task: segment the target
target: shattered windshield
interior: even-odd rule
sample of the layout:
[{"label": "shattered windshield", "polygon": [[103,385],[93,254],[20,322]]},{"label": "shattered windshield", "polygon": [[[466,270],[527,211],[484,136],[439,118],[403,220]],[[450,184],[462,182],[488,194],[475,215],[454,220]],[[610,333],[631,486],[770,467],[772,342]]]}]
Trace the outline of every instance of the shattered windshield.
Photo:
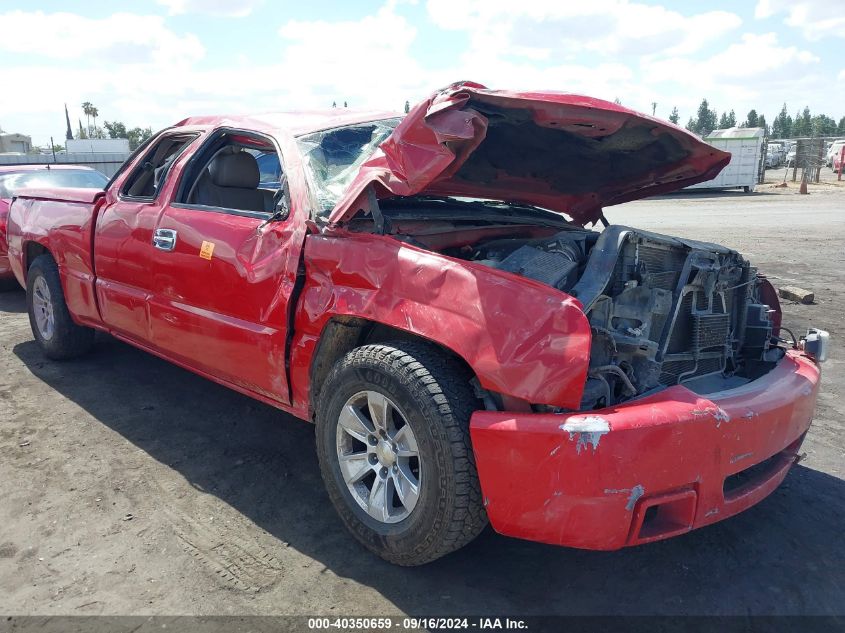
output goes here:
[{"label": "shattered windshield", "polygon": [[330,129],[298,137],[297,142],[302,155],[306,171],[314,187],[316,200],[318,205],[318,214],[325,215],[331,211],[355,176],[363,163],[368,160],[378,147],[392,132],[402,118],[391,118]]}]

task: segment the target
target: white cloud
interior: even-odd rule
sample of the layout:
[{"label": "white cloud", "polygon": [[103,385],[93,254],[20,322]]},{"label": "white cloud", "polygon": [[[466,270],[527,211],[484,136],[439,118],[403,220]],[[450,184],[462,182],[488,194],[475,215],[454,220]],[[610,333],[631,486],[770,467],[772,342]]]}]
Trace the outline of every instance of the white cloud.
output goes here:
[{"label": "white cloud", "polygon": [[648,65],[652,80],[669,80],[698,85],[732,84],[737,81],[752,80],[756,83],[764,82],[770,74],[782,79],[805,74],[808,65],[818,63],[820,59],[807,50],[801,50],[794,46],[784,46],[780,44],[775,33],[759,34],[745,33],[740,41],[732,44],[717,54],[705,59],[673,58],[654,62]]},{"label": "white cloud", "polygon": [[64,103],[68,104],[73,128],[81,116],[79,104],[90,100],[100,111],[100,123],[105,120],[122,120],[129,125],[163,125],[177,119],[178,112],[171,109],[166,118],[158,113],[172,107],[174,99],[185,94],[194,68],[205,56],[205,48],[194,34],[179,34],[168,28],[162,16],[118,13],[100,18],[89,18],[65,12],[56,13],[13,11],[0,15],[5,34],[0,40],[0,52],[24,54],[22,63],[3,62],[3,85],[23,87],[14,91],[14,98],[0,99],[0,117],[7,126],[10,119],[19,131],[33,133],[35,142],[42,143],[49,134],[64,135]]},{"label": "white cloud", "polygon": [[[476,80],[493,88],[565,90],[611,100],[618,97],[628,107],[650,112],[652,100],[658,102],[658,117],[678,106],[684,121],[705,96],[718,111],[734,108],[740,117],[752,107],[770,117],[785,100],[792,109],[805,105],[840,118],[845,100],[845,71],[839,63],[827,70],[810,44],[803,46],[773,33],[736,33],[739,17],[715,11],[688,16],[657,6],[626,0],[592,0],[586,4],[544,0],[520,3],[507,0],[428,0],[429,15],[444,30],[431,32],[404,15],[403,0],[384,0],[383,6],[370,15],[336,22],[331,18],[286,21],[278,30],[278,39],[262,41],[260,49],[235,47],[240,53],[212,63],[198,37],[175,30],[180,21],[152,15],[116,14],[94,19],[70,14],[14,11],[0,15],[4,30],[0,51],[16,52],[15,63],[2,62],[4,85],[27,87],[0,101],[0,119],[7,128],[34,134],[37,144],[64,133],[64,102],[68,103],[74,128],[82,101],[92,101],[100,111],[100,120],[120,120],[128,125],[162,127],[189,115],[321,108],[347,100],[350,106],[400,110],[406,99],[414,103],[438,88],[460,79]],[[444,41],[456,54],[433,63],[427,51]],[[159,0],[180,10],[196,10],[197,0]],[[242,11],[245,2],[224,5]],[[32,33],[39,33],[38,46],[32,47]],[[209,39],[208,48],[221,44]]]},{"label": "white cloud", "polygon": [[264,0],[156,0],[157,4],[167,7],[169,15],[176,15],[190,13],[202,14],[223,17],[245,17],[251,14],[255,8],[262,4]]},{"label": "white cloud", "polygon": [[538,0],[534,2],[515,2],[511,0],[429,0],[427,6],[430,17],[441,28],[469,32],[474,49],[489,53],[550,59],[564,57],[568,52],[586,50],[601,56],[664,54],[687,54],[699,50],[708,43],[739,27],[742,22],[738,15],[723,11],[713,11],[686,16],[659,5],[648,5],[627,0],[591,0],[587,2],[562,2],[558,0]]},{"label": "white cloud", "polygon": [[334,100],[348,100],[352,107],[378,106],[400,108],[406,99],[421,97],[421,86],[427,85],[429,90],[435,87],[429,81],[431,74],[412,55],[410,49],[417,36],[417,29],[404,17],[395,12],[396,2],[389,1],[374,14],[355,20],[330,22],[325,20],[287,22],[279,30],[285,49],[281,59],[283,83],[293,88],[299,98],[326,106]]},{"label": "white cloud", "polygon": [[[718,53],[706,58],[697,59],[680,57],[652,61],[642,64],[643,77],[656,90],[672,90],[679,97],[677,105],[687,112],[694,110],[701,98],[708,97],[711,106],[721,111],[735,108],[739,117],[753,107],[768,117],[776,113],[765,110],[767,104],[780,106],[783,101],[794,103],[799,97],[818,94],[828,81],[811,71],[821,60],[807,50],[781,44],[775,33],[758,34],[746,33],[739,40]],[[816,103],[814,107],[829,107],[829,104]]]},{"label": "white cloud", "polygon": [[[329,107],[333,101],[348,101],[351,107],[401,110],[406,98],[414,102],[438,86],[456,79],[451,72],[446,80],[422,68],[409,51],[417,32],[407,19],[397,14],[391,1],[374,14],[353,21],[291,21],[280,27],[278,48],[263,57],[272,61],[257,61],[240,54],[224,65],[199,63],[204,50],[197,39],[194,54],[179,50],[196,39],[191,36],[178,36],[164,27],[160,16],[113,16],[96,20],[75,17],[60,28],[66,15],[35,13],[14,16],[20,29],[31,33],[31,20],[51,27],[50,38],[57,41],[40,51],[47,57],[60,57],[62,49],[71,49],[76,62],[59,68],[58,62],[35,62],[3,68],[6,85],[27,85],[27,91],[17,91],[14,100],[0,100],[0,119],[7,123],[10,113],[18,130],[36,132],[27,126],[37,125],[50,131],[33,140],[43,144],[46,135],[64,132],[64,102],[68,103],[74,129],[81,114],[79,104],[89,100],[100,110],[100,120],[119,120],[131,125],[162,127],[192,114],[241,113]],[[149,50],[135,52],[131,59],[110,59],[110,50],[137,41],[129,30],[142,33]],[[30,51],[23,38],[0,40],[0,50]],[[117,29],[118,18],[134,21],[135,27]],[[100,31],[119,31],[99,38]]]},{"label": "white cloud", "polygon": [[197,37],[190,34],[181,36],[166,27],[164,18],[157,16],[118,13],[102,18],[89,18],[70,13],[54,13],[13,11],[0,15],[0,22],[3,26],[3,36],[0,40],[0,50],[21,53],[30,53],[60,59],[82,58],[90,62],[94,60],[118,63],[151,63],[174,64],[195,62],[205,56],[205,49]]},{"label": "white cloud", "polygon": [[840,0],[758,0],[755,10],[755,18],[764,19],[786,13],[784,24],[801,30],[805,37],[811,41],[815,41],[827,36],[845,37],[845,4]]}]

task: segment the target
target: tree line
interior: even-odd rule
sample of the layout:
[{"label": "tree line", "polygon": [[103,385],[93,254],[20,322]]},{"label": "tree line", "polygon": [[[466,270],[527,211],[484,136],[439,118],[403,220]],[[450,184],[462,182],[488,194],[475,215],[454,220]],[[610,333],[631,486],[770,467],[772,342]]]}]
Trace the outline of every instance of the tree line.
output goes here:
[{"label": "tree line", "polygon": [[[134,150],[141,144],[153,135],[153,131],[151,127],[142,128],[136,127],[129,129],[123,122],[105,120],[102,127],[97,126],[97,119],[100,111],[90,102],[85,101],[81,106],[86,119],[86,124],[84,128],[80,119],[76,138],[85,139],[91,138],[96,139],[125,139],[129,141],[130,150]],[[67,123],[67,134],[69,139],[74,137],[71,130],[69,117]]]},{"label": "tree line", "polygon": [[[764,115],[760,114],[754,109],[750,110],[742,122],[738,123],[734,110],[723,112],[720,117],[715,109],[711,109],[707,99],[703,99],[695,116],[690,118],[685,128],[702,136],[706,136],[714,130],[737,126],[741,127],[764,128],[767,137],[776,138],[789,138],[845,135],[845,115],[837,121],[824,114],[812,114],[809,107],[795,113],[794,117],[789,114],[786,103],[770,125]],[[673,123],[678,125],[680,117],[676,106],[668,119]]]},{"label": "tree line", "polygon": [[[794,117],[789,114],[786,103],[770,125],[763,114],[758,114],[757,109],[751,109],[740,123],[734,110],[718,113],[705,98],[701,102],[695,116],[689,118],[685,128],[702,136],[706,136],[714,130],[732,127],[764,128],[767,137],[776,138],[786,138],[845,135],[845,115],[837,121],[824,114],[813,115],[808,107],[796,112]],[[131,151],[153,135],[151,127],[140,127],[128,128],[123,122],[105,120],[102,128],[97,125],[99,110],[90,101],[80,104],[87,121],[84,128],[80,119],[76,138],[116,138],[128,139]],[[669,117],[669,121],[679,126],[680,116],[677,107],[674,107]],[[73,138],[68,117],[67,138]],[[409,104],[406,100],[405,113],[409,111]],[[617,104],[622,102],[616,98]]]}]

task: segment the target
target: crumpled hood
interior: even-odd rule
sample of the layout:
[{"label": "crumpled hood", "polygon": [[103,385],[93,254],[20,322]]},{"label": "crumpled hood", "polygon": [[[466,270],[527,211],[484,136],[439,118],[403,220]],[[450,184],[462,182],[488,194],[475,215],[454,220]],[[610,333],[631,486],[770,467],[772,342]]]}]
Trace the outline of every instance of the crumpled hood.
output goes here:
[{"label": "crumpled hood", "polygon": [[561,212],[583,225],[600,220],[603,207],[674,190],[714,178],[730,159],[730,154],[713,148],[689,132],[674,125],[603,100],[563,93],[493,91],[475,83],[463,82],[449,86],[413,108],[360,171],[330,215],[331,224],[341,223],[362,210],[368,210],[366,188],[374,183],[377,198],[420,195],[446,195],[485,198],[529,204]]}]

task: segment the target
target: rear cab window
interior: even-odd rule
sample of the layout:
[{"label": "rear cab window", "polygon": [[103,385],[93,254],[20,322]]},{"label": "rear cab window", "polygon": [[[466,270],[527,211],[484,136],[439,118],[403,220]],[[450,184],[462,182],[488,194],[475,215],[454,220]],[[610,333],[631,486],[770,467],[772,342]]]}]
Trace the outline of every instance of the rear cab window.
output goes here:
[{"label": "rear cab window", "polygon": [[134,199],[151,200],[155,199],[165,180],[170,167],[186,148],[199,135],[195,133],[176,133],[164,136],[152,145],[141,160],[129,175],[124,183],[120,193],[124,197]]}]

